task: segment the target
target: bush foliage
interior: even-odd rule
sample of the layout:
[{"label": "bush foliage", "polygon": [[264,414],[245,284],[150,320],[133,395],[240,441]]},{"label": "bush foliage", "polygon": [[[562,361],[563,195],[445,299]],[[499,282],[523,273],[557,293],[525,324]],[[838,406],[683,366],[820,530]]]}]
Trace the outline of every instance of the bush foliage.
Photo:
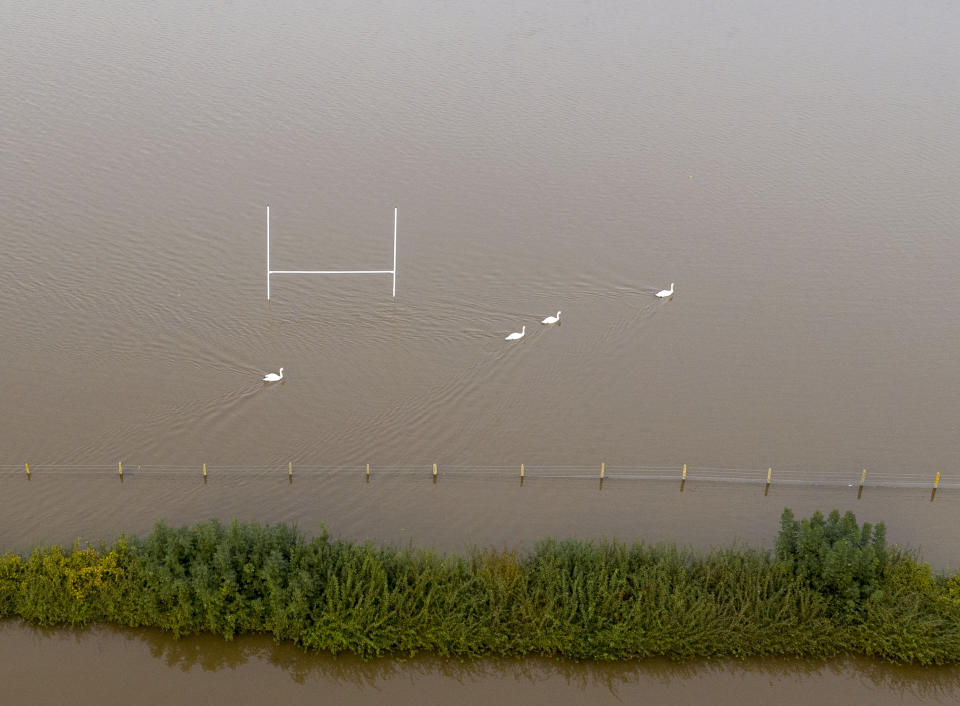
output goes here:
[{"label": "bush foliage", "polygon": [[12,553],[0,557],[0,618],[17,616],[39,625],[100,623],[159,627],[180,636],[209,631],[229,639],[244,633],[266,633],[309,649],[370,655],[430,653],[458,657],[541,654],[576,659],[614,660],[659,655],[674,658],[768,655],[818,656],[855,653],[926,664],[960,661],[960,576],[938,576],[911,555],[886,544],[884,525],[858,524],[852,513],[796,519],[785,509],[773,552],[736,548],[700,552],[663,545],[543,540],[528,553],[486,550],[460,556],[331,540],[327,533],[310,540],[288,526],[209,522],[180,530],[160,524],[145,538],[123,537],[110,547],[40,547],[24,557]]}]

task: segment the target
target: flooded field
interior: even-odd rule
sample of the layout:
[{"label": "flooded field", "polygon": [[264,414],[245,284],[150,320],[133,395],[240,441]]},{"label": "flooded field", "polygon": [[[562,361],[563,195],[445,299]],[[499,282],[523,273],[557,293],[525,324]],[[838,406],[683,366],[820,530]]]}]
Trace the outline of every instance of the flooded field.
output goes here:
[{"label": "flooded field", "polygon": [[[914,14],[897,2],[872,3],[869,22],[854,5],[778,8],[747,2],[705,13],[698,3],[619,4],[607,9],[559,2],[548,13],[501,3],[466,9],[425,2],[406,8],[298,7],[282,11],[242,2],[209,9],[182,3],[140,9],[80,3],[63,16],[41,6],[8,7],[0,34],[6,99],[0,105],[0,237],[5,275],[0,281],[0,353],[6,373],[0,407],[0,463],[247,465],[600,464],[786,468],[841,473],[949,470],[956,458],[956,423],[960,415],[960,320],[958,155],[957,9],[945,3]],[[272,212],[272,264],[275,269],[390,269],[394,205],[399,207],[398,295],[392,300],[390,276],[274,277],[271,303],[266,300],[265,206]],[[282,366],[286,382],[265,387],[260,378]],[[652,294],[676,281],[676,295],[664,302]],[[509,346],[503,337],[525,325],[526,339]],[[559,327],[538,321],[562,309]]]},{"label": "flooded field", "polygon": [[665,542],[702,547],[737,544],[772,549],[783,507],[790,507],[799,518],[818,510],[854,511],[860,521],[887,523],[889,541],[914,549],[937,570],[960,570],[960,556],[947,537],[960,536],[960,495],[954,489],[940,490],[932,503],[930,490],[910,488],[866,488],[858,501],[857,487],[772,486],[765,496],[763,484],[715,483],[677,482],[607,479],[602,488],[598,480],[527,477],[522,487],[517,476],[440,476],[434,485],[429,468],[418,476],[376,477],[365,483],[363,469],[352,473],[296,475],[291,484],[285,472],[227,477],[175,476],[126,474],[122,484],[116,474],[38,477],[28,481],[21,475],[0,479],[0,546],[24,551],[42,542],[110,542],[123,532],[147,534],[157,520],[178,526],[214,518],[292,524],[309,536],[326,529],[333,537],[387,544],[420,546],[461,553],[475,547],[528,548],[543,537],[617,538],[624,541]]},{"label": "flooded field", "polygon": [[[84,2],[9,4],[0,15],[0,360],[0,549],[101,538],[212,518],[296,523],[304,532],[457,550],[476,544],[525,546],[545,535],[770,546],[780,511],[853,510],[861,520],[887,522],[891,541],[911,546],[938,569],[957,569],[957,448],[960,413],[960,203],[955,196],[960,173],[960,10],[952,3],[857,2],[774,5],[746,0],[708,7],[696,2],[405,4],[115,4]],[[421,661],[362,663],[289,656],[309,663],[302,680],[362,701],[378,694],[399,703],[426,689],[439,701],[526,694],[528,702],[558,694],[631,702],[654,692],[681,704],[719,693],[786,703],[801,692],[886,703],[956,697],[955,671],[910,672],[872,664],[651,667],[489,663],[464,667]],[[305,693],[266,642],[180,644],[109,630],[45,634],[6,624],[1,636],[4,677],[14,688],[74,694],[79,678],[92,696],[114,700],[129,691],[161,703],[183,687],[209,694]],[[266,204],[270,206],[272,269],[391,269],[393,208],[399,207],[396,299],[388,276],[274,276],[266,299]],[[109,687],[81,669],[111,655],[126,657]],[[597,479],[550,477],[549,469],[598,469],[603,462],[613,475],[601,489]],[[32,651],[61,655],[61,670],[37,683]],[[676,481],[617,479],[615,469],[666,468]],[[751,482],[678,481],[682,464]],[[264,386],[262,376],[283,366],[285,381]],[[199,655],[186,669],[177,656],[182,649]],[[875,478],[901,480],[906,487],[876,487]],[[770,466],[775,480],[766,496],[761,479]],[[653,296],[675,281],[672,299]],[[538,323],[562,309],[559,325]],[[784,486],[784,472],[808,481]],[[526,325],[522,342],[503,340]],[[858,499],[861,468],[871,475]]]}]

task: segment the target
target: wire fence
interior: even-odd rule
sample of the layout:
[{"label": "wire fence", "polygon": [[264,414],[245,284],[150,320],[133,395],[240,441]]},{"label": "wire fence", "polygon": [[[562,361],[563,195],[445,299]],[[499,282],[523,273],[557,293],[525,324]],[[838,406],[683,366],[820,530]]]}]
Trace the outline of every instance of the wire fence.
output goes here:
[{"label": "wire fence", "polygon": [[209,464],[179,465],[135,464],[120,462],[114,464],[0,464],[0,477],[20,476],[71,476],[86,475],[145,476],[241,477],[346,476],[366,478],[386,477],[455,478],[542,480],[661,481],[753,484],[758,485],[786,485],[914,488],[960,488],[960,479],[941,478],[941,472],[931,473],[853,470],[849,471],[765,468],[733,468],[698,466],[638,466],[597,464],[589,465],[442,465],[426,463],[410,465],[370,465],[366,464],[328,465],[305,464],[289,462],[284,465],[213,465]]}]

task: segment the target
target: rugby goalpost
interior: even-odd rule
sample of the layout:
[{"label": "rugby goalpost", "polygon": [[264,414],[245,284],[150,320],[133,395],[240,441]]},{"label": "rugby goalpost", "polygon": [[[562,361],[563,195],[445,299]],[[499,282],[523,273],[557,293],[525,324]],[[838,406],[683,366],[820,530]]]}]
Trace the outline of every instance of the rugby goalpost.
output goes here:
[{"label": "rugby goalpost", "polygon": [[334,274],[391,274],[393,282],[392,296],[396,298],[397,228],[397,206],[394,210],[393,251],[393,268],[389,270],[271,270],[270,265],[270,208],[268,204],[266,208],[267,226],[266,230],[267,238],[267,299],[270,300],[271,286],[271,275],[317,274],[323,275]]}]

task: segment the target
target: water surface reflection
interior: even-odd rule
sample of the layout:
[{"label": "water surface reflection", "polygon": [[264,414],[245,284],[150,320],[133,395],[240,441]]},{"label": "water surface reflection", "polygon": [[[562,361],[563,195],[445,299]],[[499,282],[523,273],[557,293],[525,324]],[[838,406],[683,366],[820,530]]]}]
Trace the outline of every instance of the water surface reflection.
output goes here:
[{"label": "water surface reflection", "polygon": [[74,704],[143,700],[143,694],[150,694],[150,704],[203,699],[212,703],[315,703],[321,693],[324,701],[348,704],[374,703],[388,697],[392,703],[587,703],[752,703],[764,700],[787,704],[871,702],[878,705],[907,703],[955,703],[960,696],[960,666],[929,668],[890,664],[858,657],[826,661],[775,659],[704,661],[678,663],[657,659],[625,663],[579,663],[542,658],[459,661],[425,657],[391,657],[371,660],[305,652],[289,644],[277,644],[269,636],[248,636],[229,642],[208,635],[177,640],[158,630],[136,630],[99,626],[82,630],[37,628],[10,621],[0,624],[0,675],[16,702],[44,702],[69,693]]}]

